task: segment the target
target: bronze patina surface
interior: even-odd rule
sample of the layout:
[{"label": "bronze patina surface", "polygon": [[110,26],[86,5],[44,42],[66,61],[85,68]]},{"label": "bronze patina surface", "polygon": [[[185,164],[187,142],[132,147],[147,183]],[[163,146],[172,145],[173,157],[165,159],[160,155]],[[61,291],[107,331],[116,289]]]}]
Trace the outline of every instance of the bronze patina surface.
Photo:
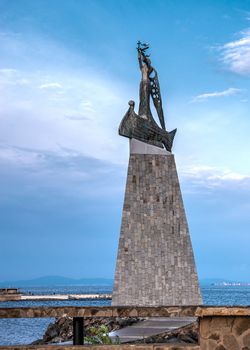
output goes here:
[{"label": "bronze patina surface", "polygon": [[[152,67],[151,62],[147,53],[149,46],[138,41],[138,46],[137,46],[139,66],[142,76],[140,84],[139,95],[140,102],[139,103],[139,109],[138,114],[134,111],[135,101],[129,101],[129,108],[121,122],[119,129],[119,135],[130,138],[134,138],[147,143],[163,148],[171,152],[173,142],[176,131],[176,128],[170,132],[166,131],[160,88],[157,71]],[[150,107],[150,100],[152,99],[161,127],[158,125],[153,116]]]}]

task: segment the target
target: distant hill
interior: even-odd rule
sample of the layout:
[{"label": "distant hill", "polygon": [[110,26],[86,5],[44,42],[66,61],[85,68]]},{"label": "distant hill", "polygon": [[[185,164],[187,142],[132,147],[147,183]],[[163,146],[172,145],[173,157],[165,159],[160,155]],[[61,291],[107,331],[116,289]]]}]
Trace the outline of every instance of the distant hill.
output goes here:
[{"label": "distant hill", "polygon": [[76,279],[60,276],[43,276],[45,277],[41,277],[33,279],[28,280],[6,281],[0,282],[0,286],[1,288],[8,287],[31,287],[54,286],[64,286],[81,285],[90,286],[99,285],[97,286],[104,285],[113,285],[113,279],[97,278],[86,278]]}]

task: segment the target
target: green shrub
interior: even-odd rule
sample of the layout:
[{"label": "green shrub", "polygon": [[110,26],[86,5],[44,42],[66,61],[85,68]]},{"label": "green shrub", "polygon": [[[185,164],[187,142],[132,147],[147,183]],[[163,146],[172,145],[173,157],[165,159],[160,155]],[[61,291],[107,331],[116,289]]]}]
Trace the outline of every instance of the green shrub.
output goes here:
[{"label": "green shrub", "polygon": [[84,340],[86,343],[95,344],[119,344],[120,342],[118,337],[114,340],[113,341],[109,335],[108,329],[105,325],[101,325],[101,328],[95,327],[90,328],[90,330],[91,336],[85,337]]}]

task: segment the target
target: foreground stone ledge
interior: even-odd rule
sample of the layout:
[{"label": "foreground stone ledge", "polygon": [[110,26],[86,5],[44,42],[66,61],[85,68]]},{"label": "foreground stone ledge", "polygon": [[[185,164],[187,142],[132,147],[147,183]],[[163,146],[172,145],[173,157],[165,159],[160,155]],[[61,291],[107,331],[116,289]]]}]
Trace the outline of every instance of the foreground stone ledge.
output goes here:
[{"label": "foreground stone ledge", "polygon": [[62,317],[66,315],[70,317],[166,317],[181,316],[179,317],[187,316],[203,318],[201,317],[220,316],[250,316],[250,307],[235,306],[233,307],[224,306],[219,307],[213,306],[209,307],[201,306],[173,306],[151,307],[113,307],[108,307],[36,307],[28,308],[24,307],[16,308],[0,308],[0,318],[47,318]]},{"label": "foreground stone ledge", "polygon": [[0,318],[50,318],[67,316],[72,317],[160,317],[183,316],[194,316],[197,310],[197,306],[164,306],[162,307],[45,307],[23,308],[0,308]]},{"label": "foreground stone ledge", "polygon": [[66,345],[50,345],[28,346],[29,345],[23,346],[0,346],[0,350],[63,350],[61,349],[68,350],[82,350],[86,349],[95,350],[111,350],[109,349],[116,350],[200,350],[200,345],[178,344],[124,344],[122,345],[83,345],[78,346]]},{"label": "foreground stone ledge", "polygon": [[202,307],[197,307],[195,314],[196,317],[200,317],[219,316],[250,316],[250,307],[238,306],[232,306],[234,307],[226,306],[222,306],[218,307],[212,306],[213,307],[208,307],[200,306]]}]

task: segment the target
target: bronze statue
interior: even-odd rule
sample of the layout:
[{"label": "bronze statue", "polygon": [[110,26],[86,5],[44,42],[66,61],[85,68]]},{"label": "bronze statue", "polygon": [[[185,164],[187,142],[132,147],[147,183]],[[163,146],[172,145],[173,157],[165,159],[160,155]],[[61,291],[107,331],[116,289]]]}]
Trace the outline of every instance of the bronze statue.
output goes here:
[{"label": "bronze statue", "polygon": [[[176,128],[170,132],[166,131],[160,89],[157,72],[152,66],[149,56],[146,52],[149,48],[149,44],[143,44],[139,41],[137,46],[139,66],[142,74],[142,78],[140,84],[140,90],[139,95],[140,99],[138,116],[134,110],[135,101],[129,101],[129,109],[121,122],[119,129],[119,134],[126,137],[138,139],[139,140],[163,148],[165,147],[171,153],[172,144],[176,132]],[[152,98],[160,123],[161,127],[158,126],[152,115],[150,107],[150,98]]]}]

